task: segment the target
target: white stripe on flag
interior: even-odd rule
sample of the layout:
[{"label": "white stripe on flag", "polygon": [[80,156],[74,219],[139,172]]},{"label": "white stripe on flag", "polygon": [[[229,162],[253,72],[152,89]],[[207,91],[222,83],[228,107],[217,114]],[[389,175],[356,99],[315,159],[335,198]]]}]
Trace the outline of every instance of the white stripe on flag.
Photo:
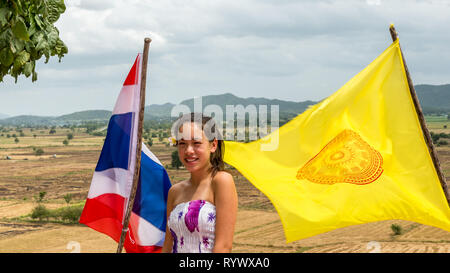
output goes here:
[{"label": "white stripe on flag", "polygon": [[161,231],[145,219],[134,213],[132,213],[130,221],[130,225],[135,232],[137,232],[136,240],[138,245],[147,246],[157,245],[158,246],[162,246],[164,241],[165,236],[165,232]]},{"label": "white stripe on flag", "polygon": [[126,85],[128,86],[123,86],[120,92],[113,111],[113,114],[119,114],[131,112],[136,112],[139,108],[140,107],[136,107],[135,103],[139,102],[139,94],[140,90],[139,85]]},{"label": "white stripe on flag", "polygon": [[142,152],[143,152],[152,160],[162,166],[163,166],[161,162],[159,160],[148,148],[143,142],[142,144]]},{"label": "white stripe on flag", "polygon": [[103,194],[111,193],[120,195],[125,198],[128,198],[130,194],[130,190],[132,183],[133,178],[130,171],[119,168],[113,168],[98,172],[95,170],[93,177],[90,189],[88,194],[88,198],[92,199]]}]

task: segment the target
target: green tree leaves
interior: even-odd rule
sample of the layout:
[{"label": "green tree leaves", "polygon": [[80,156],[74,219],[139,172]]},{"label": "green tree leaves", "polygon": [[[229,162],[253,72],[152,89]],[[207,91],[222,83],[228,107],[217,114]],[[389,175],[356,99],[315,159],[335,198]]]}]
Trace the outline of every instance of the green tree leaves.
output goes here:
[{"label": "green tree leaves", "polygon": [[22,18],[18,17],[16,21],[12,26],[12,31],[15,36],[20,39],[25,41],[29,41],[29,36],[27,30],[27,28]]},{"label": "green tree leaves", "polygon": [[60,14],[64,12],[66,8],[63,0],[48,0],[47,3],[47,18],[50,23],[52,23],[56,22],[59,18]]},{"label": "green tree leaves", "polygon": [[68,51],[67,47],[59,37],[59,31],[53,24],[57,21],[66,8],[63,0],[9,0],[7,1],[0,1],[0,82],[5,75],[10,75],[15,78],[16,82],[19,75],[23,74],[27,77],[32,76],[32,81],[37,80],[37,74],[35,70],[36,62],[44,55],[46,64],[51,56],[58,56],[60,60]]},{"label": "green tree leaves", "polygon": [[6,47],[1,50],[0,51],[0,62],[2,65],[9,66],[13,63],[14,59],[14,55],[9,47]]},{"label": "green tree leaves", "polygon": [[7,8],[0,8],[0,27],[2,27],[2,28],[7,24],[8,24],[9,19],[11,16],[12,12]]}]

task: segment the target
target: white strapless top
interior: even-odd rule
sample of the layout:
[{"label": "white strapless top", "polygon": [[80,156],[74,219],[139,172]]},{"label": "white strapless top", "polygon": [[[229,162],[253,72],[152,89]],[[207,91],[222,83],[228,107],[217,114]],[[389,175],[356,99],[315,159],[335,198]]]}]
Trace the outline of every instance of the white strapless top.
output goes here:
[{"label": "white strapless top", "polygon": [[211,253],[214,246],[215,232],[216,212],[215,205],[205,200],[192,200],[194,201],[184,202],[175,206],[169,216],[168,224],[173,240],[173,253]]}]

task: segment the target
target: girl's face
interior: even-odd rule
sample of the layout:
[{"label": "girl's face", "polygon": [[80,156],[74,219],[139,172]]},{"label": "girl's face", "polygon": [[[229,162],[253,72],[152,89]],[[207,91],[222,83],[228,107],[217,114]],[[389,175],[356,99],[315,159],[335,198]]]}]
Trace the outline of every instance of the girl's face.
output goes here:
[{"label": "girl's face", "polygon": [[181,136],[180,140],[178,142],[178,152],[180,160],[188,171],[193,172],[200,170],[209,170],[210,164],[210,156],[217,148],[217,140],[215,139],[211,142],[207,139],[203,131],[200,126],[195,123],[186,122],[181,126],[179,131]]}]

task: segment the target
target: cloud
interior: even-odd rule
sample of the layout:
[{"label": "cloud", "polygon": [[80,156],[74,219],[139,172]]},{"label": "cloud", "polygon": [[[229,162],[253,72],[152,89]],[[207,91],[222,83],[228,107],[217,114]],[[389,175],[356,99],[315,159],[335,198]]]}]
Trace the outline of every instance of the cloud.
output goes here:
[{"label": "cloud", "polygon": [[[20,106],[11,106],[11,93],[32,92],[42,94],[42,101],[49,100],[49,89],[72,98],[73,92],[80,92],[77,100],[82,104],[83,98],[89,99],[89,105],[98,102],[98,107],[112,109],[115,98],[103,98],[119,91],[124,78],[137,53],[142,51],[144,37],[152,37],[149,60],[149,73],[147,103],[178,102],[189,97],[228,92],[244,97],[267,97],[298,101],[310,99],[316,100],[328,96],[377,57],[391,42],[388,28],[390,23],[395,23],[414,83],[449,83],[450,63],[449,42],[450,6],[448,1],[408,1],[407,5],[401,0],[386,1],[378,0],[315,1],[275,0],[212,1],[200,0],[154,0],[150,1],[136,0],[111,1],[103,0],[67,0],[67,10],[56,23],[62,38],[69,48],[69,54],[59,63],[53,60],[48,64],[38,63],[39,82],[31,84],[29,79],[21,78],[16,86],[9,81],[0,87],[0,106],[7,110],[2,113],[11,114],[21,111]],[[78,107],[65,101],[65,110],[69,112]],[[42,114],[46,108],[33,107],[29,109]]]},{"label": "cloud", "polygon": [[369,5],[373,5],[377,6],[381,5],[381,0],[366,0],[366,3]]}]

